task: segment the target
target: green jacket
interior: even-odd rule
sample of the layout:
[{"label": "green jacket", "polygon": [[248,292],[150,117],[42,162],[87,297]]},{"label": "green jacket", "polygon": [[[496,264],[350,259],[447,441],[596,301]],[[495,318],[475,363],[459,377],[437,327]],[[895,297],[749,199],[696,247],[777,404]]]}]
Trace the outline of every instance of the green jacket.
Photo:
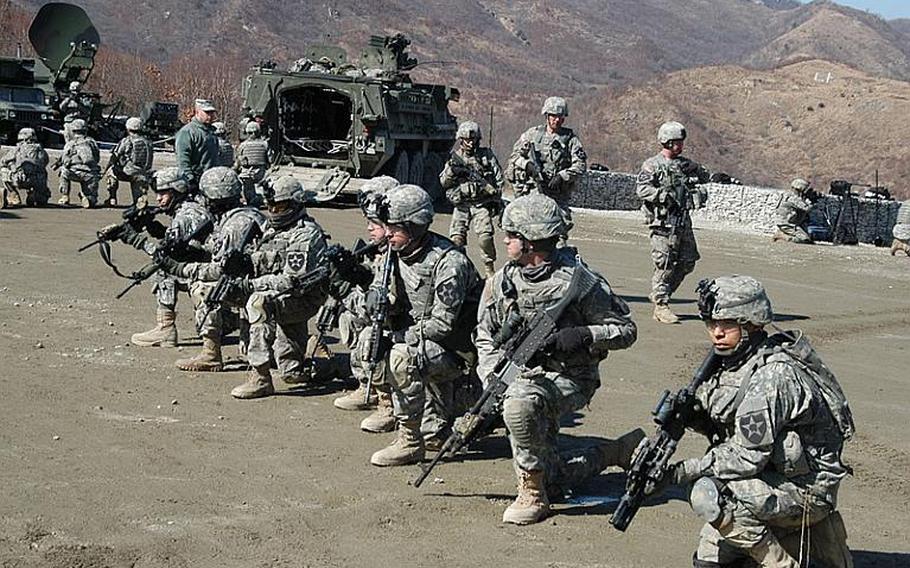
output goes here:
[{"label": "green jacket", "polygon": [[212,127],[204,124],[194,118],[179,130],[175,138],[175,152],[178,170],[192,188],[196,188],[201,175],[205,170],[218,165],[219,151],[218,140]]}]

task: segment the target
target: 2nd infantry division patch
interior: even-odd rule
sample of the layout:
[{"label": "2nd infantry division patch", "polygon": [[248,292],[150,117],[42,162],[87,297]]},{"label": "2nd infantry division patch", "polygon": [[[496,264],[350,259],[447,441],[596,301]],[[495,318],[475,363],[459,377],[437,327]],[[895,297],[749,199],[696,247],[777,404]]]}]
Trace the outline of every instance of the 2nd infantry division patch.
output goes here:
[{"label": "2nd infantry division patch", "polygon": [[746,441],[746,446],[758,446],[771,444],[772,440],[770,429],[770,424],[766,410],[760,410],[740,416],[738,420],[738,428],[740,436]]},{"label": "2nd infantry division patch", "polygon": [[436,289],[436,295],[445,306],[453,306],[458,300],[458,287],[455,281],[450,279],[438,285]]},{"label": "2nd infantry division patch", "polygon": [[289,252],[287,256],[287,265],[292,272],[301,272],[306,266],[306,253],[299,251],[292,252]]}]

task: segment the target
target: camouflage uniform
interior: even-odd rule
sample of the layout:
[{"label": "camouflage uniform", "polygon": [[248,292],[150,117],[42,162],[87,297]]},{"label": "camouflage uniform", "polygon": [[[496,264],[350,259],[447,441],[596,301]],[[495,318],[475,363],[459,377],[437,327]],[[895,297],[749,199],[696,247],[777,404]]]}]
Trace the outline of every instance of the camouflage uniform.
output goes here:
[{"label": "camouflage uniform", "polygon": [[217,165],[228,167],[233,167],[235,162],[235,150],[232,144],[228,139],[225,125],[222,121],[213,123],[214,132],[217,137],[219,151]]},{"label": "camouflage uniform", "polygon": [[219,156],[218,141],[212,126],[201,122],[196,118],[194,118],[179,130],[175,137],[175,157],[179,171],[189,185],[191,193],[197,190],[200,177],[204,171],[217,165]]},{"label": "camouflage uniform", "polygon": [[[506,176],[512,184],[517,197],[533,192],[542,193],[554,199],[564,211],[567,220],[571,220],[569,203],[579,177],[583,175],[587,168],[587,157],[580,141],[570,128],[561,127],[554,133],[549,133],[546,125],[540,125],[531,128],[524,132],[515,143],[506,170]],[[558,114],[568,117],[568,110],[565,101],[559,97],[550,97],[544,104],[542,114]]]},{"label": "camouflage uniform", "polygon": [[[706,169],[687,158],[679,157],[671,160],[661,153],[646,160],[641,167],[637,183],[637,195],[643,202],[650,230],[651,256],[655,268],[652,278],[652,290],[650,296],[652,303],[665,305],[686,276],[693,271],[700,256],[696,243],[689,211],[701,207],[707,199],[707,192],[701,187],[692,188],[695,183],[706,184],[710,176]],[[676,199],[677,194],[684,195],[684,203],[679,203]]]},{"label": "camouflage uniform", "polygon": [[[148,138],[138,132],[138,127],[121,140],[111,152],[112,170],[116,180],[129,181],[133,205],[142,196],[146,194],[150,183],[154,153],[154,149]],[[109,190],[111,198],[116,204],[116,192],[117,186],[115,181]]]},{"label": "camouflage uniform", "polygon": [[[421,235],[412,234],[417,248],[404,255],[395,254],[394,275],[389,293],[394,297],[393,309],[387,324],[390,328],[392,344],[385,358],[384,388],[391,391],[393,406],[398,423],[398,439],[389,447],[374,454],[370,462],[377,466],[402,465],[421,459],[424,452],[424,438],[435,439],[446,437],[453,418],[454,381],[470,369],[476,356],[467,331],[476,324],[476,305],[481,289],[481,279],[467,256],[448,239],[432,232],[425,232]],[[386,192],[389,213],[384,219],[387,224],[411,224],[413,231],[418,226],[426,230],[432,221],[433,211],[430,197],[416,185],[402,185]],[[364,329],[360,339],[360,348],[354,356],[365,362],[370,345],[369,329]],[[396,450],[407,447],[407,458],[401,459]],[[376,273],[376,286],[382,273]]]},{"label": "camouflage uniform", "polygon": [[60,203],[69,203],[70,186],[72,181],[77,181],[80,185],[81,190],[80,195],[83,207],[93,207],[97,204],[98,192],[98,184],[100,179],[99,150],[95,140],[85,134],[85,123],[80,119],[75,119],[71,124],[71,138],[65,145],[62,151],[59,186],[61,197]]},{"label": "camouflage uniform", "polygon": [[795,179],[791,184],[791,192],[784,195],[774,214],[778,231],[773,240],[784,240],[800,244],[812,244],[813,240],[804,228],[808,222],[812,203],[805,194],[811,189],[807,181],[800,179]]},{"label": "camouflage uniform", "polygon": [[893,240],[891,250],[892,255],[899,251],[903,252],[910,256],[910,200],[902,203],[898,211],[896,222],[892,230]]},{"label": "camouflage uniform", "polygon": [[48,155],[36,138],[31,128],[20,131],[16,147],[8,152],[0,161],[0,179],[4,186],[0,191],[6,191],[8,196],[14,194],[18,197],[18,190],[24,190],[26,194],[26,205],[41,206],[46,205],[50,197],[47,181],[47,167],[49,160]]},{"label": "camouflage uniform", "polygon": [[[448,236],[458,245],[463,247],[466,243],[469,224],[477,236],[481,251],[481,258],[491,275],[496,258],[494,218],[499,214],[503,183],[502,170],[496,157],[490,148],[477,148],[470,152],[461,147],[455,150],[440,175],[440,182],[454,208]],[[475,122],[467,122],[460,125],[459,132],[467,125],[476,127],[476,141],[480,142],[480,131]],[[482,178],[483,182],[473,179],[471,171]]]},{"label": "camouflage uniform", "polygon": [[[91,103],[86,101],[86,98],[81,91],[81,85],[77,80],[70,83],[68,94],[61,99],[59,105],[59,109],[65,123],[67,124],[77,119],[89,120],[91,112]],[[64,130],[65,135],[68,133]]]},{"label": "camouflage uniform", "polygon": [[[819,527],[830,533],[829,523],[836,523],[843,532],[841,517],[828,517],[835,511],[839,484],[848,472],[840,459],[845,438],[852,435],[853,424],[838,385],[837,390],[844,406],[837,411],[823,392],[824,383],[819,380],[819,372],[831,377],[828,387],[837,383],[804,338],[783,334],[770,338],[762,331],[749,331],[732,353],[723,353],[722,369],[699,386],[695,394],[707,414],[698,429],[716,436],[705,457],[687,459],[674,466],[676,482],[697,481],[691,495],[693,509],[709,521],[703,528],[695,560],[696,568],[719,567],[750,556],[762,566],[796,568],[800,565],[780,545],[778,539],[795,529],[826,522]],[[762,326],[771,322],[771,308],[761,284],[746,275],[703,281],[699,286],[701,315],[710,320],[730,320]],[[839,542],[812,538],[812,557],[826,567],[852,566],[843,536]]]},{"label": "camouflage uniform", "polygon": [[[557,436],[561,418],[588,405],[600,384],[599,364],[611,350],[628,348],[636,341],[637,329],[626,303],[613,293],[607,281],[598,275],[599,283],[584,298],[568,306],[559,321],[559,329],[584,328],[591,338],[586,346],[570,353],[556,352],[540,357],[536,365],[526,370],[506,390],[503,406],[503,417],[508,430],[516,473],[520,479],[532,472],[542,474],[544,482],[552,488],[563,483],[571,485],[578,480],[571,479],[557,450]],[[475,341],[478,352],[478,374],[482,379],[488,376],[503,353],[501,347],[505,323],[517,316],[528,322],[536,312],[558,303],[567,292],[574,272],[583,264],[573,247],[556,248],[541,266],[524,266],[514,261],[497,271],[485,288],[481,303]],[[503,229],[520,234],[527,240],[538,240],[542,237],[534,227],[541,217],[548,215],[553,219],[547,238],[563,234],[564,228],[556,204],[544,197],[532,195],[517,199],[506,208],[503,220]]]},{"label": "camouflage uniform", "polygon": [[246,202],[251,205],[259,204],[262,200],[256,187],[264,180],[269,164],[269,150],[268,141],[259,135],[260,128],[257,122],[249,122],[246,127],[246,133],[250,136],[239,145],[235,160],[235,168],[243,185],[243,195]]}]

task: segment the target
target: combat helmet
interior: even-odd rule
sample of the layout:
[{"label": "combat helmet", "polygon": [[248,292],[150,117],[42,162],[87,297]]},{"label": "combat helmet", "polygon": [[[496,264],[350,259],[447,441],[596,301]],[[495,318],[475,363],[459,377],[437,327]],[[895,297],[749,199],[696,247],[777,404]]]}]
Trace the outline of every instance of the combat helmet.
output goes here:
[{"label": "combat helmet", "polygon": [[36,134],[34,128],[25,127],[20,129],[17,135],[17,141],[30,141],[36,139]]},{"label": "combat helmet", "polygon": [[553,199],[541,194],[532,193],[518,198],[511,202],[505,209],[502,216],[502,229],[509,233],[515,233],[528,241],[539,241],[554,238],[566,234],[569,228],[566,223],[564,214],[557,203]]},{"label": "combat helmet", "polygon": [[390,176],[379,176],[370,179],[363,184],[358,192],[358,203],[365,217],[371,220],[379,220],[380,216],[380,207],[383,201],[383,197],[387,191],[399,185],[398,180]]},{"label": "combat helmet", "polygon": [[811,185],[808,181],[802,178],[796,178],[791,181],[790,188],[797,193],[801,194],[805,192],[810,189]]},{"label": "combat helmet", "polygon": [[69,85],[69,89],[71,92],[75,92],[80,90],[81,88],[81,83],[78,81],[72,81]]},{"label": "combat helmet", "polygon": [[125,126],[127,131],[134,132],[138,132],[142,127],[142,120],[138,117],[131,117],[127,119]]},{"label": "combat helmet", "polygon": [[284,228],[289,226],[307,213],[304,202],[304,187],[293,175],[283,175],[271,183],[267,184],[266,199],[269,209],[268,216],[270,225],[277,228]]},{"label": "combat helmet", "polygon": [[69,130],[72,132],[85,132],[87,127],[85,120],[77,118],[73,120],[69,123]]},{"label": "combat helmet", "polygon": [[241,194],[242,186],[241,182],[233,169],[222,166],[218,166],[206,170],[201,176],[199,180],[199,189],[202,195],[208,200],[215,201],[239,199]]},{"label": "combat helmet", "polygon": [[182,194],[187,193],[188,189],[187,183],[184,177],[180,175],[179,170],[176,166],[164,168],[155,172],[154,177],[154,183],[153,188],[155,192],[172,191]]},{"label": "combat helmet", "polygon": [[410,224],[420,226],[427,226],[431,224],[435,213],[431,198],[426,191],[416,185],[404,184],[389,189],[385,194],[380,211],[380,218],[383,222],[391,224]]},{"label": "combat helmet", "polygon": [[456,138],[461,139],[469,139],[480,140],[482,137],[480,126],[475,121],[464,121],[459,126],[456,134]]},{"label": "combat helmet", "polygon": [[661,145],[665,145],[671,141],[676,140],[685,140],[687,136],[686,129],[684,125],[676,121],[669,121],[663,123],[659,128],[657,136],[658,141]]},{"label": "combat helmet", "polygon": [[764,288],[760,282],[749,276],[734,275],[701,280],[696,289],[698,296],[698,305],[701,318],[705,320],[732,320],[741,324],[750,323],[760,327],[771,323],[773,316],[772,306]]},{"label": "combat helmet", "polygon": [[304,189],[303,185],[293,175],[284,175],[267,184],[269,190],[265,195],[266,201],[270,203],[275,203],[293,200],[303,203]]},{"label": "combat helmet", "polygon": [[252,120],[248,122],[244,128],[245,133],[249,135],[256,135],[260,134],[261,128],[258,122]]},{"label": "combat helmet", "polygon": [[212,123],[212,127],[215,135],[220,136],[224,136],[226,133],[226,124],[222,121],[217,121]]},{"label": "combat helmet", "polygon": [[563,97],[551,96],[546,99],[542,107],[541,114],[544,115],[554,115],[566,117],[569,115],[567,102]]}]

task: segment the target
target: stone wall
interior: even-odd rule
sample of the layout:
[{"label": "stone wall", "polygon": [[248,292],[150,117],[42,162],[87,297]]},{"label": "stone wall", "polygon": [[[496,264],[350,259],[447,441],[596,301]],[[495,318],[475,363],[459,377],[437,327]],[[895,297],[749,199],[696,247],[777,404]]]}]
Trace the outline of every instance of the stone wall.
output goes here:
[{"label": "stone wall", "polygon": [[[738,231],[769,234],[775,232],[774,212],[787,190],[740,185],[732,185],[711,183],[707,185],[709,197],[706,207],[693,213],[693,221],[706,220]],[[642,205],[635,192],[636,176],[617,172],[592,172],[583,177],[572,199],[572,205],[576,207],[609,210],[637,210]],[[859,198],[856,213],[857,236],[860,242],[873,243],[877,240],[889,243],[900,202]],[[810,214],[811,224],[825,226],[836,221],[842,202],[840,198],[826,195],[814,205]]]}]

